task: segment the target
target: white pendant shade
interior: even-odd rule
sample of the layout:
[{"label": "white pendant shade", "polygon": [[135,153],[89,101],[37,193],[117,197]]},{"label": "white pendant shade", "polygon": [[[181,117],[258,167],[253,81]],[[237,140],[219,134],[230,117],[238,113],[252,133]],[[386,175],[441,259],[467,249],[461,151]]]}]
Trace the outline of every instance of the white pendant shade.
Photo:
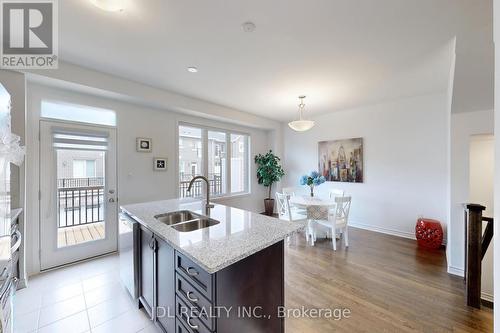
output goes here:
[{"label": "white pendant shade", "polygon": [[315,122],[310,120],[305,120],[302,118],[305,105],[303,100],[307,96],[299,96],[300,101],[299,108],[299,120],[293,121],[289,123],[288,124],[290,128],[294,130],[299,132],[303,132],[308,130],[315,126]]},{"label": "white pendant shade", "polygon": [[293,121],[289,123],[288,124],[290,128],[294,130],[299,132],[303,132],[308,130],[312,128],[315,124],[315,122],[314,121],[304,120],[296,120],[298,121]]},{"label": "white pendant shade", "polygon": [[97,7],[103,10],[112,12],[124,10],[125,6],[125,0],[90,0],[91,4],[92,3]]}]

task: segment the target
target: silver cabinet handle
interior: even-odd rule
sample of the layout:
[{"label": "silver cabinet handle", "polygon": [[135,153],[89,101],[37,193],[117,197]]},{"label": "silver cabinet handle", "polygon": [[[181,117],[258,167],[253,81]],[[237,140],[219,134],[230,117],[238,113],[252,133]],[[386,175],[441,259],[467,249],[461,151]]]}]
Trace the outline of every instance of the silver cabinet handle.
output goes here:
[{"label": "silver cabinet handle", "polygon": [[187,297],[189,301],[194,302],[194,303],[198,302],[199,299],[195,297],[190,296],[194,293],[190,291],[189,290],[186,294]]},{"label": "silver cabinet handle", "polygon": [[199,326],[197,325],[192,325],[190,321],[192,319],[189,317],[187,317],[187,323],[188,325],[191,329],[198,330]]},{"label": "silver cabinet handle", "polygon": [[113,203],[115,202],[115,199],[114,198],[110,198],[109,200],[108,198],[108,202]]},{"label": "silver cabinet handle", "polygon": [[191,276],[196,276],[200,274],[192,267],[188,267],[187,269],[187,273]]},{"label": "silver cabinet handle", "polygon": [[17,239],[17,240],[15,244],[11,247],[11,253],[13,253],[17,251],[20,248],[22,240],[22,236],[19,230],[16,230],[15,235],[16,233]]}]

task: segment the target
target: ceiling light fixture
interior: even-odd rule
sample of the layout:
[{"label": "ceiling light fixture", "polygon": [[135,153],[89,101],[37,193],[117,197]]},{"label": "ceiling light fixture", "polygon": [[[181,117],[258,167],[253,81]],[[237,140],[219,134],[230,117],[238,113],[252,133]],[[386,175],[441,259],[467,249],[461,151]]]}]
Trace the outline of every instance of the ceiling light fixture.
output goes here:
[{"label": "ceiling light fixture", "polygon": [[193,73],[197,73],[198,71],[197,67],[194,67],[192,66],[187,68],[188,72]]},{"label": "ceiling light fixture", "polygon": [[89,1],[97,7],[103,10],[112,12],[123,11],[125,8],[125,0],[91,0]]},{"label": "ceiling light fixture", "polygon": [[290,128],[294,130],[299,132],[303,132],[311,129],[315,124],[315,122],[310,120],[304,120],[303,117],[303,112],[305,107],[304,100],[307,96],[299,96],[300,101],[299,108],[299,120],[293,121],[288,124]]}]

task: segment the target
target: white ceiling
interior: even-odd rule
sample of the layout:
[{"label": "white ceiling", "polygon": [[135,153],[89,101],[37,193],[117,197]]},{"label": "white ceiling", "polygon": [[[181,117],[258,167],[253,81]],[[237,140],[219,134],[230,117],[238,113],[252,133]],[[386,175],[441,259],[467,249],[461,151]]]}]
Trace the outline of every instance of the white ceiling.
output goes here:
[{"label": "white ceiling", "polygon": [[[456,112],[493,108],[493,92],[492,0],[254,0],[250,1],[204,0],[131,0],[127,9],[120,13],[105,12],[93,6],[89,0],[59,0],[60,22],[60,58],[65,61],[143,83],[278,120],[289,120],[297,116],[297,96],[305,93],[307,114],[328,112],[408,96],[447,90],[449,70],[444,46],[457,35],[457,62],[453,107]],[[251,20],[258,28],[252,33],[242,32],[241,23]],[[186,71],[187,66],[196,66],[200,70],[195,75]]]}]

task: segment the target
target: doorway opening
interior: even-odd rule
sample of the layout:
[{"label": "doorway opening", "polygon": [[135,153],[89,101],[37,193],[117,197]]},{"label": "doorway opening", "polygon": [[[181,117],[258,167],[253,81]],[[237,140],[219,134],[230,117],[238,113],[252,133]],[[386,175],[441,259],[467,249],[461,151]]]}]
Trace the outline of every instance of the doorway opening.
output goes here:
[{"label": "doorway opening", "polygon": [[[494,136],[490,134],[484,134],[482,135],[474,135],[470,137],[469,148],[469,202],[472,203],[480,204],[486,207],[483,216],[490,217],[494,216],[493,206],[494,190]],[[481,284],[481,298],[486,301],[493,302],[493,240],[488,248],[482,261]],[[486,227],[486,222],[483,222],[483,233]]]},{"label": "doorway opening", "polygon": [[86,125],[64,121],[42,120],[40,124],[40,202],[41,270],[47,269],[115,251],[117,247],[117,235],[116,170],[116,131],[114,127],[95,125]]}]

